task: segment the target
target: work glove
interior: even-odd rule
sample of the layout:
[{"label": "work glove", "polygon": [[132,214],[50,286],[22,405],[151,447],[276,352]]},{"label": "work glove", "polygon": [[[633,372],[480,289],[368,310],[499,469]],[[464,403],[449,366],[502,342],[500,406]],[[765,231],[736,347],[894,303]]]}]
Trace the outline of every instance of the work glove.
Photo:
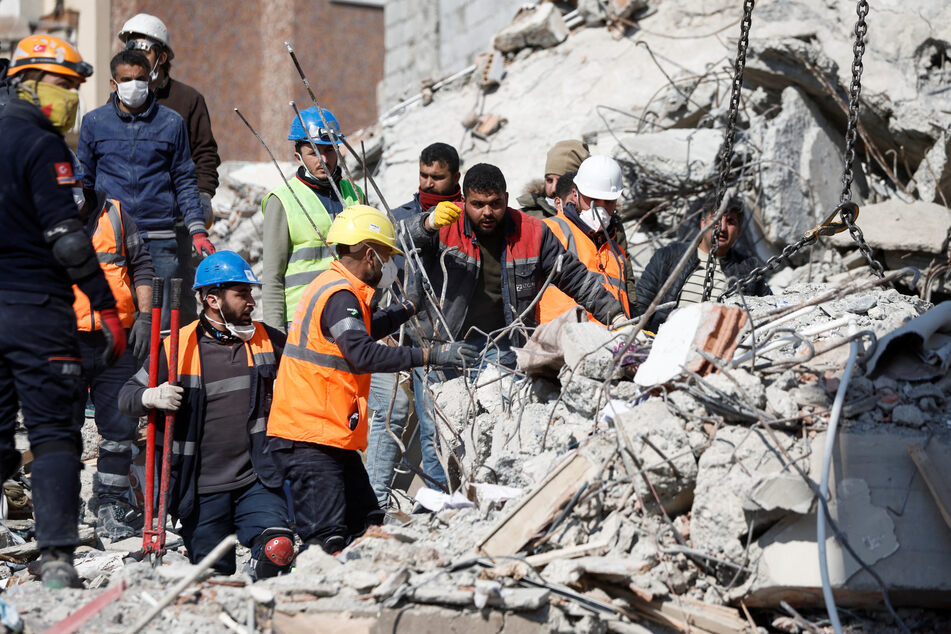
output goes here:
[{"label": "work glove", "polygon": [[151,336],[151,313],[143,311],[139,313],[129,332],[128,339],[128,344],[132,349],[134,355],[140,363],[145,359],[149,352]]},{"label": "work glove", "polygon": [[461,214],[461,208],[450,201],[443,201],[438,203],[428,217],[428,224],[434,229],[436,229],[453,224],[458,220]]},{"label": "work glove", "polygon": [[99,311],[102,331],[106,339],[106,348],[103,354],[102,360],[107,366],[111,366],[119,360],[125,351],[127,343],[126,333],[119,319],[117,308],[110,308]]},{"label": "work glove", "polygon": [[199,232],[192,235],[193,245],[197,253],[203,257],[213,254],[217,251],[208,238],[207,233]]},{"label": "work glove", "polygon": [[181,405],[184,388],[180,386],[172,385],[166,382],[154,388],[147,388],[143,393],[141,399],[142,405],[147,409],[159,409],[169,411],[177,411]]},{"label": "work glove", "polygon": [[615,330],[627,325],[631,321],[624,312],[619,313],[612,318],[610,324],[610,329]]},{"label": "work glove", "polygon": [[480,356],[480,349],[472,344],[461,341],[440,345],[429,349],[428,364],[434,366],[473,367],[478,363]]},{"label": "work glove", "polygon": [[211,203],[212,199],[211,194],[204,192],[200,192],[200,201],[202,210],[204,215],[205,227],[210,228],[214,221],[214,214]]}]

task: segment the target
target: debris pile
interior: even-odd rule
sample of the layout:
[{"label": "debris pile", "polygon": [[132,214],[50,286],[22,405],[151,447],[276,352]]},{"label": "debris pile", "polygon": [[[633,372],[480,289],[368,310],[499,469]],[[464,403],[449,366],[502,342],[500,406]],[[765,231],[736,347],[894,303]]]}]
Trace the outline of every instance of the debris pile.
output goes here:
[{"label": "debris pile", "polygon": [[[144,613],[143,604],[170,601],[145,631],[309,631],[347,627],[395,631],[433,630],[642,632],[660,629],[697,632],[816,631],[824,617],[823,578],[842,608],[888,607],[889,612],[861,612],[868,629],[949,630],[951,618],[934,608],[949,605],[951,552],[947,482],[951,453],[951,308],[896,291],[943,292],[937,273],[913,278],[904,266],[928,267],[944,256],[942,238],[950,221],[945,203],[948,97],[934,77],[947,75],[948,47],[931,29],[951,17],[942,2],[926,2],[909,12],[903,6],[870,15],[877,34],[867,56],[888,71],[867,74],[862,116],[863,166],[853,184],[866,238],[891,271],[883,281],[868,275],[864,257],[846,232],[805,249],[769,281],[775,296],[737,298],[680,309],[652,338],[623,329],[613,333],[574,314],[539,329],[521,350],[515,374],[489,368],[474,379],[459,378],[433,385],[442,457],[455,486],[451,495],[424,488],[396,496],[391,520],[330,557],[314,547],[299,554],[292,574],[251,584],[246,574],[196,579],[175,536],[160,567],[130,559],[141,539],[101,544],[88,527],[96,522],[92,474],[98,437],[90,420],[84,431],[83,499],[88,500],[76,566],[88,589],[50,592],[36,581],[28,477],[4,486],[5,519],[0,532],[0,621],[9,628],[126,631]],[[527,10],[495,40],[475,79],[431,84],[422,106],[395,110],[367,135],[372,166],[390,203],[403,203],[415,190],[417,158],[424,141],[454,140],[466,164],[497,162],[510,180],[510,191],[538,176],[547,147],[562,137],[579,136],[626,166],[629,189],[624,209],[635,272],[643,268],[654,249],[682,236],[712,195],[728,97],[736,2],[612,2],[578,2],[580,21],[609,27],[581,29],[549,2]],[[747,246],[769,256],[788,246],[829,213],[840,198],[844,89],[852,53],[843,25],[855,21],[839,4],[800,1],[766,5],[756,13],[732,179],[748,210]],[[261,267],[261,198],[281,182],[272,164],[223,166],[212,239]],[[829,538],[817,537],[821,517]],[[239,546],[239,570],[249,553]]]}]

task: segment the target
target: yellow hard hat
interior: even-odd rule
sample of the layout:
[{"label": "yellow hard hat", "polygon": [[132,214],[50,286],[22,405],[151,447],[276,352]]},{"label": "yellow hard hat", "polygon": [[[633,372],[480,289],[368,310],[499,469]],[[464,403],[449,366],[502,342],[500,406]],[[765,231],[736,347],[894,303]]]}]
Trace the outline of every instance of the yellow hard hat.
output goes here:
[{"label": "yellow hard hat", "polygon": [[395,254],[404,254],[397,246],[393,224],[383,212],[373,207],[366,205],[352,205],[343,210],[334,220],[327,235],[328,244],[356,245],[366,241],[387,245]]}]

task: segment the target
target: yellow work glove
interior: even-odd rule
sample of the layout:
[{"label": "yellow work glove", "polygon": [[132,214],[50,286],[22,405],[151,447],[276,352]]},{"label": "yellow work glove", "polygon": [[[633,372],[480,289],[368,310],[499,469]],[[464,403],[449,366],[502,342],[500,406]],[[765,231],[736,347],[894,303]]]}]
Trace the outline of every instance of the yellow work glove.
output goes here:
[{"label": "yellow work glove", "polygon": [[454,203],[447,201],[443,201],[438,203],[434,209],[430,214],[428,220],[431,228],[436,229],[453,224],[457,221],[461,214],[461,208]]}]

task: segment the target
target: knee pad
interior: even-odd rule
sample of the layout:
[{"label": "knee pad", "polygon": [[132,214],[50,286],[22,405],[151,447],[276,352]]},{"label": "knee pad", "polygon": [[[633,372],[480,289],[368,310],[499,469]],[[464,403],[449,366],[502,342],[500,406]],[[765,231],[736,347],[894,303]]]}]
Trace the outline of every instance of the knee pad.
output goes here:
[{"label": "knee pad", "polygon": [[273,577],[287,570],[294,560],[295,552],[293,532],[289,529],[280,527],[266,529],[255,541],[255,545],[261,549],[254,561],[254,573],[257,578]]}]

